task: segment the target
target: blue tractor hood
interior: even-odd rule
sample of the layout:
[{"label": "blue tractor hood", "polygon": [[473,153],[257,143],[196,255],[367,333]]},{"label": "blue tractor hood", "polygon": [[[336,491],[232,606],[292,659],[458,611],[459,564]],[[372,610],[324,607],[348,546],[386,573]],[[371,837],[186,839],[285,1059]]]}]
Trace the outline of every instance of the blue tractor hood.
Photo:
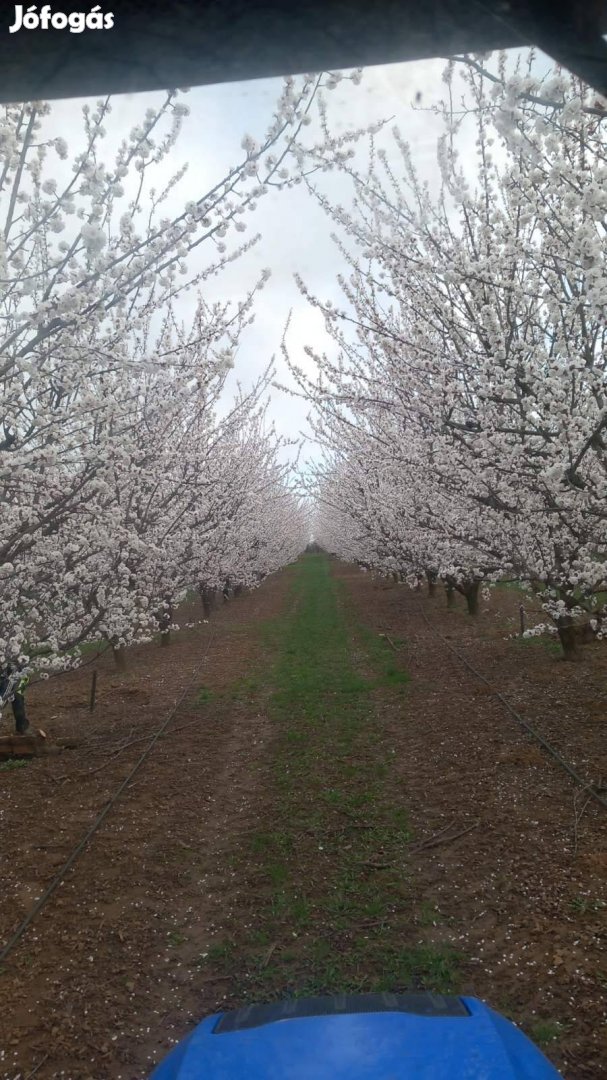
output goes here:
[{"label": "blue tractor hood", "polygon": [[297,999],[265,1005],[256,1005],[208,1017],[163,1060],[153,1073],[151,1080],[558,1080],[559,1073],[517,1027],[476,999],[428,994],[389,994],[385,993]]}]

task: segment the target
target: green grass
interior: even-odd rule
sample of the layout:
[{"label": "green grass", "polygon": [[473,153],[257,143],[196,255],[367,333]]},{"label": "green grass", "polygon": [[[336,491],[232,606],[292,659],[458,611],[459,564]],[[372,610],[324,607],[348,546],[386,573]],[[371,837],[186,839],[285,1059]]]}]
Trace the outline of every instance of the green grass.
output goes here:
[{"label": "green grass", "polygon": [[406,860],[410,832],[384,726],[387,708],[406,709],[407,675],[387,641],[356,623],[339,583],[330,576],[330,563],[323,555],[307,555],[291,568],[292,586],[287,614],[261,626],[268,660],[263,677],[243,679],[233,690],[240,699],[262,694],[275,732],[271,770],[272,820],[249,837],[247,859],[254,875],[248,931],[243,935],[242,920],[227,932],[236,943],[228,958],[214,957],[219,967],[228,965],[237,998],[248,1000],[300,994],[426,988],[445,993],[458,987],[458,956],[449,946],[423,942],[423,928],[415,922]]},{"label": "green grass", "polygon": [[[590,610],[596,610],[604,605],[607,601],[607,591],[598,591],[592,594],[592,604],[590,604]],[[576,601],[583,601],[585,600],[589,602],[591,598],[584,593],[579,587],[573,590],[573,596]]]},{"label": "green grass", "polygon": [[595,913],[604,909],[607,905],[605,901],[581,895],[580,895],[571,900],[571,908],[576,914],[583,915],[590,913]]},{"label": "green grass", "polygon": [[95,639],[91,641],[85,641],[70,649],[66,650],[65,656],[79,656],[86,657],[96,653],[100,653],[107,649],[108,643],[103,639]]},{"label": "green grass", "polygon": [[517,647],[532,648],[543,648],[548,654],[556,656],[562,655],[562,648],[560,642],[551,637],[544,636],[524,637],[517,636],[514,640]]},{"label": "green grass", "polygon": [[512,591],[529,595],[530,591],[523,582],[514,580],[516,581],[500,581],[495,583],[494,588],[499,590]]},{"label": "green grass", "polygon": [[207,704],[209,702],[213,699],[214,695],[213,691],[206,687],[200,687],[196,696],[195,703],[199,705]]},{"label": "green grass", "polygon": [[82,655],[89,655],[100,651],[107,647],[107,642],[102,639],[98,639],[91,641],[86,641],[82,643],[77,647]]},{"label": "green grass", "polygon": [[233,943],[229,941],[217,943],[210,946],[205,955],[204,960],[207,964],[226,963],[231,963],[234,957],[235,948]]},{"label": "green grass", "polygon": [[425,927],[434,926],[444,921],[444,917],[435,904],[425,900],[418,905],[417,912],[417,919],[418,925]]},{"label": "green grass", "polygon": [[243,704],[251,703],[263,687],[263,683],[262,679],[255,675],[249,675],[233,681],[223,694],[224,698]]},{"label": "green grass", "polygon": [[167,939],[169,947],[175,948],[185,943],[186,937],[183,933],[177,930],[170,930],[167,936]]},{"label": "green grass", "polygon": [[30,759],[18,758],[10,759],[0,764],[0,771],[11,771],[27,767],[30,763]]},{"label": "green grass", "polygon": [[567,1030],[567,1025],[555,1019],[538,1019],[526,1025],[528,1031],[530,1036],[537,1045],[544,1048],[561,1037]]},{"label": "green grass", "polygon": [[[361,942],[353,946],[346,971],[339,953],[331,950],[313,952],[313,967],[310,976],[292,990],[295,996],[320,995],[338,991],[347,992],[365,992],[370,989],[379,992],[391,992],[421,987],[440,992],[449,992],[456,986],[458,977],[458,958],[455,952],[445,947],[439,948],[428,945],[397,948],[389,947],[383,948],[378,942]],[[370,969],[374,969],[373,976],[369,975]]]}]

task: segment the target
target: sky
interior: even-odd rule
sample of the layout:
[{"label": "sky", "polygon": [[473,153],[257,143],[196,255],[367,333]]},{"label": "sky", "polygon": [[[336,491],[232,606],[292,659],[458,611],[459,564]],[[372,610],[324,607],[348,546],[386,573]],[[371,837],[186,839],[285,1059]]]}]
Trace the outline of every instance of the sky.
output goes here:
[{"label": "sky", "polygon": [[[278,381],[291,386],[292,380],[279,352],[288,315],[291,314],[287,343],[293,361],[309,371],[312,365],[302,351],[306,344],[319,351],[330,348],[320,314],[309,306],[293,281],[295,272],[302,276],[311,292],[323,300],[340,300],[337,275],[346,269],[343,257],[329,236],[335,227],[302,184],[290,190],[272,191],[259,201],[258,208],[249,219],[249,234],[262,233],[259,244],[225,271],[203,291],[210,299],[242,297],[265,266],[271,268],[271,279],[257,300],[255,322],[245,333],[227,389],[231,395],[238,379],[246,388],[275,355]],[[437,178],[436,143],[442,123],[428,108],[443,96],[443,60],[429,60],[367,68],[359,86],[344,81],[327,96],[329,125],[335,133],[366,126],[380,120],[391,120],[377,140],[390,147],[390,129],[395,123],[410,146],[419,175],[431,183]],[[163,166],[167,177],[187,161],[190,167],[174,196],[177,208],[204,191],[242,157],[241,141],[245,133],[260,138],[269,124],[281,87],[281,79],[267,79],[195,88],[182,98],[190,111],[169,165]],[[115,96],[108,125],[108,151],[165,95],[157,92]],[[307,431],[306,403],[275,388],[267,414],[281,435],[292,439]],[[51,119],[54,136],[77,132],[83,99],[54,102]],[[322,174],[322,188],[337,201],[350,205],[350,182],[339,173]],[[307,442],[302,458],[314,456],[314,448]],[[184,300],[183,315],[196,299]],[[190,257],[191,270],[196,270],[195,256]]]}]

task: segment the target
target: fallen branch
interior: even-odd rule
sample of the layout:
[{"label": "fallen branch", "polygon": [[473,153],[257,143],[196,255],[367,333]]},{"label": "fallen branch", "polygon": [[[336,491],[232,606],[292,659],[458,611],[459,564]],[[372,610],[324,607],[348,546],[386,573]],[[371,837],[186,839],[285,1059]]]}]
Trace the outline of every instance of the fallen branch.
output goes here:
[{"label": "fallen branch", "polygon": [[425,840],[421,840],[411,846],[414,848],[418,846],[423,846],[447,832],[456,824],[454,817],[448,824],[441,829]]},{"label": "fallen branch", "polygon": [[[109,765],[127,748],[138,743],[144,742],[152,738],[154,734],[149,734],[144,736],[140,736],[123,744],[113,753],[99,766],[93,769],[75,773],[62,774],[57,777],[51,777],[56,783],[62,780],[74,778],[85,778],[93,775],[101,771]],[[200,717],[195,720],[173,730],[160,737],[161,739],[171,737],[197,724],[200,724]]]},{"label": "fallen branch", "polygon": [[445,835],[447,829],[442,830],[441,833],[434,836],[414,847],[410,847],[410,854],[414,855],[444,843],[450,843],[480,826],[481,822],[479,818],[477,821],[453,834],[449,836]]}]

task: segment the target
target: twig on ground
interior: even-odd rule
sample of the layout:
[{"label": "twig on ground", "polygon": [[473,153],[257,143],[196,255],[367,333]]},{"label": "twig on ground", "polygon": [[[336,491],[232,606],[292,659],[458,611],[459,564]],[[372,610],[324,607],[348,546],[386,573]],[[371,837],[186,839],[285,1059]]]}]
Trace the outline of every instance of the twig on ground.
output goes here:
[{"label": "twig on ground", "polygon": [[386,929],[389,923],[389,919],[385,916],[380,919],[368,920],[363,920],[358,923],[358,926],[363,929],[373,929],[377,928]]},{"label": "twig on ground", "polygon": [[[102,741],[95,743],[84,743],[85,747],[92,753],[100,752],[103,753],[107,753],[107,741],[102,740]],[[123,729],[121,733],[122,740],[114,744],[115,749],[119,749],[130,740],[132,739],[135,734],[135,727],[131,726],[130,730],[126,733]]]},{"label": "twig on ground", "polygon": [[[84,778],[95,774],[103,770],[109,765],[126,749],[131,746],[145,741],[152,738],[153,733],[147,735],[138,737],[125,743],[115,751],[99,766],[93,769],[75,773],[62,774],[57,777],[51,777],[56,782],[67,779]],[[200,723],[200,718],[199,718],[170,732],[160,737],[161,739],[172,737],[178,733]]]},{"label": "twig on ground", "polygon": [[385,639],[388,643],[395,653],[399,650],[390,636],[386,631],[378,631],[378,636]]},{"label": "twig on ground", "polygon": [[425,840],[421,840],[412,844],[411,847],[414,848],[420,846],[424,846],[431,841],[441,836],[452,828],[455,824],[455,817],[448,824]]},{"label": "twig on ground", "polygon": [[48,1059],[50,1055],[50,1052],[47,1052],[34,1068],[33,1070],[29,1072],[25,1078],[25,1080],[31,1080]]},{"label": "twig on ground", "polygon": [[589,794],[578,813],[577,804],[577,799],[581,789],[576,789],[573,797],[574,819],[574,838],[572,860],[576,859],[578,848],[578,827],[587,806],[591,798]]},{"label": "twig on ground", "polygon": [[272,943],[267,951],[263,960],[260,966],[262,970],[266,968],[276,948],[276,943]]},{"label": "twig on ground", "polygon": [[414,855],[433,847],[445,843],[450,843],[480,826],[481,822],[479,819],[470,825],[449,836],[444,834],[448,831],[443,829],[441,833],[418,845],[410,848],[410,854]]}]

